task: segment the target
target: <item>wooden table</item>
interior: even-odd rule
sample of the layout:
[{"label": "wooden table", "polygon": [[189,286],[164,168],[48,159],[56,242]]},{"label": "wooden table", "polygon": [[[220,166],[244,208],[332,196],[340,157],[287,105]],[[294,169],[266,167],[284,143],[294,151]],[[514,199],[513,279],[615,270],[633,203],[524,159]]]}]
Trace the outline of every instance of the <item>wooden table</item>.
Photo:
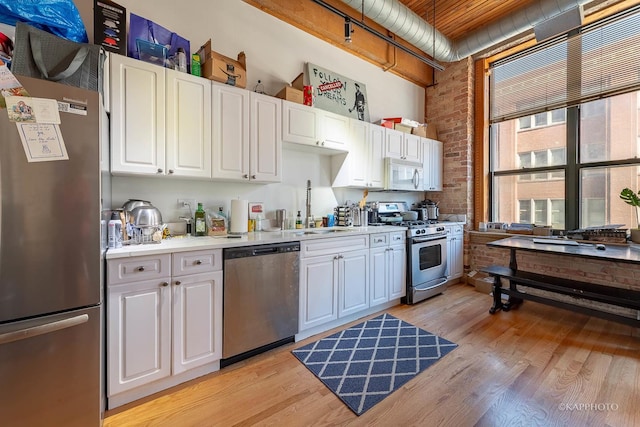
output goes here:
[{"label": "wooden table", "polygon": [[[604,249],[598,249],[596,244],[588,243],[579,243],[557,239],[534,238],[530,236],[515,236],[486,243],[490,247],[510,249],[509,268],[498,266],[489,266],[480,270],[494,277],[493,292],[493,304],[489,312],[493,314],[499,310],[507,311],[520,305],[526,299],[629,324],[639,327],[640,321],[630,317],[528,293],[517,289],[520,285],[555,293],[636,310],[640,310],[640,291],[579,281],[524,271],[519,271],[517,267],[516,252],[518,250],[616,262],[631,263],[640,263],[640,250],[628,245],[612,244],[604,244]],[[501,279],[509,279],[509,288],[502,288]],[[508,300],[503,303],[502,294],[508,295]]]}]

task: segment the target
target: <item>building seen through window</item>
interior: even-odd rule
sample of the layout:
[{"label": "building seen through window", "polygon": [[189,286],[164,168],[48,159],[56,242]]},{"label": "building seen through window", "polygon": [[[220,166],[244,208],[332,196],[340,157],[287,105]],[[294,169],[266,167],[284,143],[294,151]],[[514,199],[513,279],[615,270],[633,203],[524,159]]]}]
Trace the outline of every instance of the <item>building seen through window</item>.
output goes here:
[{"label": "building seen through window", "polygon": [[565,36],[521,54],[491,65],[490,86],[490,220],[509,223],[526,223],[552,227],[559,230],[618,224],[628,228],[637,228],[635,209],[622,201],[619,196],[622,189],[640,190],[640,49],[640,7],[633,12],[597,26],[588,27],[574,36]]}]

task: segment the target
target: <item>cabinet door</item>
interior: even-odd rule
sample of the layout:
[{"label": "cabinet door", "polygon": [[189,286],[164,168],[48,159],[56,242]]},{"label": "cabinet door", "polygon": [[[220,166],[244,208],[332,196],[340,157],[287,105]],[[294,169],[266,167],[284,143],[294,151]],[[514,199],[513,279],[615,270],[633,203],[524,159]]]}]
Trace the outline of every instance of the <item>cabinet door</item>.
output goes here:
[{"label": "cabinet door", "polygon": [[367,171],[368,155],[369,151],[368,146],[368,135],[369,129],[367,123],[357,120],[350,120],[350,138],[348,159],[349,165],[349,186],[367,187]]},{"label": "cabinet door", "polygon": [[405,244],[400,245],[393,245],[389,247],[388,255],[389,265],[389,275],[390,283],[389,300],[390,300],[406,296],[406,253]]},{"label": "cabinet door", "polygon": [[214,83],[212,87],[212,149],[212,178],[249,181],[249,92],[240,88]]},{"label": "cabinet door", "polygon": [[144,281],[109,287],[107,301],[107,346],[108,374],[107,395],[111,396],[169,376],[171,372],[171,296],[168,276],[166,279]]},{"label": "cabinet door", "polygon": [[301,259],[300,268],[300,315],[299,328],[301,331],[337,319],[338,315],[338,263],[336,255],[328,255],[309,258]]},{"label": "cabinet door", "polygon": [[451,279],[461,277],[464,271],[464,264],[463,229],[461,225],[452,225],[447,227],[447,237],[448,251],[447,268],[446,272],[447,278]]},{"label": "cabinet door", "polygon": [[112,54],[110,58],[111,142],[111,171],[115,173],[140,174],[164,174],[165,162],[165,68],[128,57]]},{"label": "cabinet door", "polygon": [[442,142],[430,139],[422,138],[423,142],[423,155],[424,161],[423,165],[424,173],[424,191],[442,191],[443,170],[442,167],[443,155],[442,148],[443,150]]},{"label": "cabinet door", "polygon": [[339,286],[338,317],[343,317],[351,314],[356,313],[369,307],[369,296],[368,281],[369,267],[369,250],[361,250],[357,251],[347,252],[339,254],[339,262],[340,266],[339,277]]},{"label": "cabinet door", "polygon": [[404,140],[404,144],[403,159],[409,161],[421,163],[423,162],[422,149],[422,139],[420,136],[406,133],[403,134]]},{"label": "cabinet door", "polygon": [[398,159],[403,159],[404,153],[404,141],[403,132],[399,131],[393,129],[385,128],[385,157],[388,157]]},{"label": "cabinet door", "polygon": [[326,148],[343,151],[348,151],[350,124],[351,120],[347,117],[329,112],[320,110],[319,115],[320,121],[321,137],[319,145]]},{"label": "cabinet door", "polygon": [[283,141],[287,142],[313,146],[319,145],[321,136],[319,131],[321,123],[319,117],[319,110],[313,108],[308,106],[294,103],[283,99],[282,104],[282,119],[283,123],[282,128],[283,136]]},{"label": "cabinet door", "polygon": [[387,252],[389,248],[385,246],[370,249],[370,306],[373,306],[384,303],[388,301],[389,289],[388,279],[389,279]]},{"label": "cabinet door", "polygon": [[167,135],[166,172],[170,175],[203,178],[211,178],[211,81],[202,78],[173,70],[166,70],[166,112],[167,124],[166,129]]},{"label": "cabinet door", "polygon": [[173,375],[178,374],[192,368],[219,360],[222,356],[222,287],[223,277],[222,270],[212,273],[184,276],[173,280]]},{"label": "cabinet door", "polygon": [[384,188],[384,168],[385,146],[385,132],[383,127],[374,125],[369,125],[369,151],[368,156],[369,160],[368,165],[368,188]]},{"label": "cabinet door", "polygon": [[250,179],[259,182],[281,182],[282,178],[282,133],[281,100],[273,97],[250,92]]},{"label": "cabinet door", "polygon": [[443,191],[443,143],[440,141],[432,140],[430,165],[432,172],[432,181],[433,187],[432,191]]}]

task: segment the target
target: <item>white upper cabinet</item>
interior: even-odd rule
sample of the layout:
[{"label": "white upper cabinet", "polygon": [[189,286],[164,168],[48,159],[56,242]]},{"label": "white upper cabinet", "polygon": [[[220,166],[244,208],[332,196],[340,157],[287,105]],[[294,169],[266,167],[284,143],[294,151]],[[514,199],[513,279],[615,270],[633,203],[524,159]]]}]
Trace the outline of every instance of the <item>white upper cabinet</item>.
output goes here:
[{"label": "white upper cabinet", "polygon": [[297,144],[308,147],[314,147],[319,149],[339,151],[348,151],[349,134],[349,118],[345,116],[340,115],[304,105],[283,100],[282,105],[283,141],[288,143]]},{"label": "white upper cabinet", "polygon": [[227,180],[265,182],[280,182],[282,173],[281,100],[276,98],[225,85],[212,83],[213,119],[213,164],[212,177]]},{"label": "white upper cabinet", "polygon": [[398,159],[422,163],[422,139],[420,136],[407,133],[392,129],[385,128],[385,156]]},{"label": "white upper cabinet", "polygon": [[334,178],[333,187],[383,188],[384,182],[384,128],[362,121],[350,119],[349,153],[345,156],[335,155],[332,159],[332,171]]},{"label": "white upper cabinet", "polygon": [[166,161],[167,174],[179,176],[203,178],[211,178],[211,83],[206,79],[177,71],[166,69],[166,138],[167,142]]},{"label": "white upper cabinet", "polygon": [[442,191],[443,187],[443,145],[441,141],[424,138],[422,138],[423,144],[424,162],[423,160],[424,182],[424,191]]},{"label": "white upper cabinet", "polygon": [[211,85],[212,91],[213,114],[212,129],[213,162],[212,177],[233,180],[244,180],[244,175],[248,175],[249,167],[249,92],[243,89],[215,83]]},{"label": "white upper cabinet", "polygon": [[250,92],[250,142],[249,179],[258,182],[281,182],[282,178],[282,101],[277,98],[252,92]]},{"label": "white upper cabinet", "polygon": [[110,59],[111,145],[111,171],[115,173],[140,174],[165,174],[165,69],[149,63],[120,55],[111,54]]},{"label": "white upper cabinet", "polygon": [[211,99],[210,82],[205,79],[171,70],[121,55],[110,54],[111,144],[111,173],[154,175],[169,175],[199,178],[211,178]]}]

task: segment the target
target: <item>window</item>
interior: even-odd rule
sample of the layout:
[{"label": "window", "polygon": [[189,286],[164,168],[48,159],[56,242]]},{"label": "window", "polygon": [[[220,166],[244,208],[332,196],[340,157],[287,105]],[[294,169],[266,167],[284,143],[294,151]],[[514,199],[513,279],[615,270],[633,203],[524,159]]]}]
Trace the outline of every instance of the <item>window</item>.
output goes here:
[{"label": "window", "polygon": [[621,201],[618,195],[625,186],[640,191],[640,76],[637,65],[640,61],[640,7],[635,7],[616,17],[582,28],[578,35],[565,35],[491,65],[490,84],[490,184],[491,190],[490,221],[530,223],[564,229],[611,224],[623,224],[627,227],[637,227],[634,208]]},{"label": "window", "polygon": [[531,116],[523,117],[518,118],[519,130],[525,130],[563,123],[565,122],[566,118],[566,109],[553,110],[555,111],[545,112],[539,113]]},{"label": "window", "polygon": [[553,199],[522,199],[518,201],[518,223],[529,224],[534,224],[538,226],[552,226],[552,228],[563,228],[564,224],[564,200]]}]

